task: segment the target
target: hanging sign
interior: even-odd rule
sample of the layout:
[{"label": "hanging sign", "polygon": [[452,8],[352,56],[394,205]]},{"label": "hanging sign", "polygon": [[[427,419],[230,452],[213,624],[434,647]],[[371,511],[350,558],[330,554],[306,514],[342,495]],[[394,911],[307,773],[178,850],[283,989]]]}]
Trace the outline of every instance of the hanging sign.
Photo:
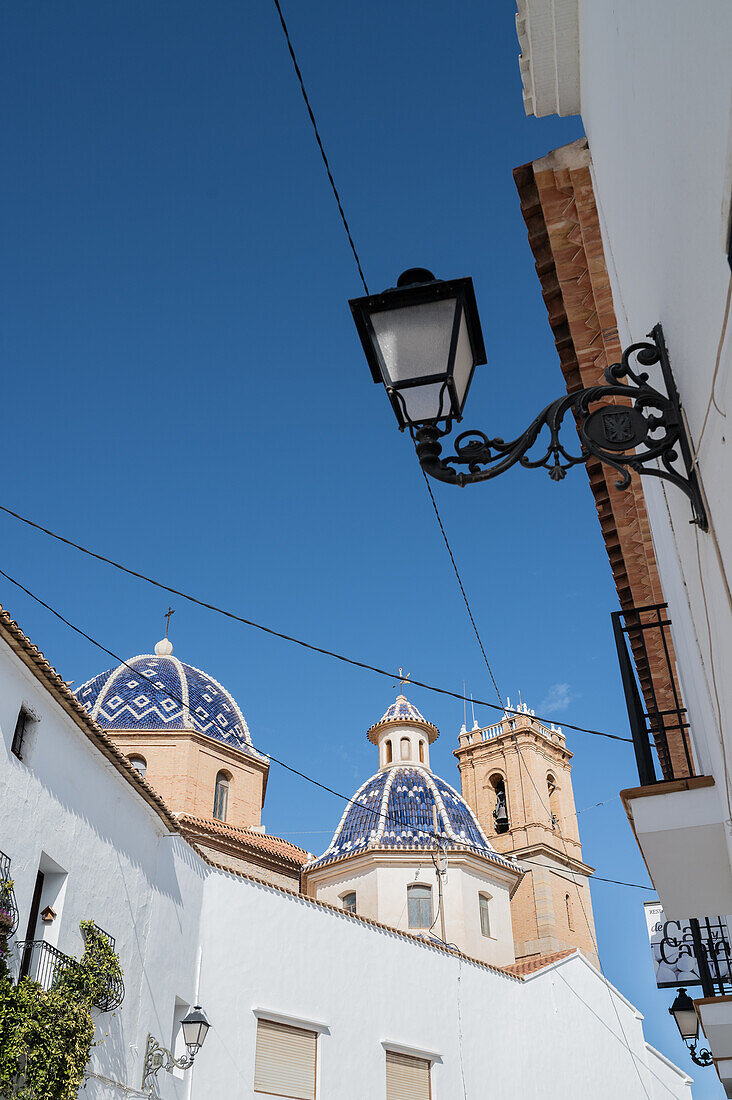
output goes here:
[{"label": "hanging sign", "polygon": [[[645,902],[644,906],[657,986],[661,988],[700,985],[701,981],[690,928],[688,920],[667,921],[660,902]],[[717,916],[713,918],[699,918],[700,934],[713,980],[727,983],[732,981],[732,971],[729,935],[725,918]]]}]

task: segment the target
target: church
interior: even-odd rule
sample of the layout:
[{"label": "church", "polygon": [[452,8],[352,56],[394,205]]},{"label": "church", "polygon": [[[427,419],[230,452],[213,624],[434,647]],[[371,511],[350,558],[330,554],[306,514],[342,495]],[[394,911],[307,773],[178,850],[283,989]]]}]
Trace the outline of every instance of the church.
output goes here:
[{"label": "church", "polygon": [[[367,731],[352,730],[373,745],[375,770],[349,798],[324,852],[308,853],[262,825],[269,770],[266,746],[253,737],[237,700],[211,675],[181,660],[167,635],[148,652],[101,672],[74,692],[6,611],[0,611],[0,723],[4,757],[0,777],[3,819],[0,861],[12,889],[17,921],[8,945],[11,973],[46,981],[42,960],[75,959],[83,951],[79,923],[92,919],[117,945],[125,986],[115,1011],[95,1009],[96,1043],[85,1073],[83,1096],[97,1100],[137,1096],[198,1100],[266,1096],[327,1100],[463,1100],[467,1097],[691,1097],[690,1078],[644,1040],[641,1015],[599,970],[589,885],[593,869],[583,861],[571,783],[571,754],[561,730],[544,724],[522,703],[489,727],[460,730],[456,737],[456,777],[434,774],[429,753],[440,731],[401,693]],[[209,1024],[205,1045],[188,1046],[190,1021]]]}]

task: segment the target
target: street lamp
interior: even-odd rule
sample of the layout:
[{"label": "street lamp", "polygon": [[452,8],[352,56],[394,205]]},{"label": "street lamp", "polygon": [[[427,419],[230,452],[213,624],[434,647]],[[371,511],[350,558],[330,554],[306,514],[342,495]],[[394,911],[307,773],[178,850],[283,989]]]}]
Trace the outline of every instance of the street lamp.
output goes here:
[{"label": "street lamp", "polygon": [[699,1027],[699,1020],[692,1000],[683,986],[678,991],[677,995],[669,1010],[676,1023],[683,1041],[686,1043],[693,1061],[699,1066],[706,1067],[712,1064],[713,1060],[711,1053],[708,1049],[696,1050]]},{"label": "street lamp", "polygon": [[210,1026],[205,1014],[200,1005],[196,1005],[181,1022],[181,1028],[188,1053],[177,1058],[154,1037],[148,1034],[143,1066],[142,1089],[147,1089],[150,1097],[154,1097],[155,1081],[156,1075],[161,1068],[165,1068],[166,1072],[172,1072],[174,1068],[187,1069],[191,1067],[197,1053],[203,1045]]},{"label": "street lamp", "polygon": [[[648,341],[632,344],[623,352],[621,362],[605,369],[605,383],[572,392],[552,401],[516,439],[506,441],[477,430],[462,432],[454,441],[455,454],[443,458],[440,439],[452,432],[453,422],[460,422],[475,367],[487,362],[472,279],[440,280],[424,268],[412,268],[400,275],[396,286],[379,294],[350,300],[349,304],[374,381],[384,385],[401,431],[410,430],[423,471],[433,477],[458,486],[492,479],[517,463],[528,468],[545,467],[553,480],[563,480],[568,469],[593,457],[614,468],[620,475],[615,487],[626,490],[631,484],[630,470],[664,479],[679,487],[690,498],[695,522],[704,530],[709,526],[660,323],[653,328]],[[567,412],[573,412],[581,442],[580,454],[572,454],[558,437]],[[648,374],[637,368],[660,363],[666,394],[648,385]],[[544,427],[550,431],[546,449],[532,458],[529,454]],[[681,461],[684,474],[674,464]]]}]

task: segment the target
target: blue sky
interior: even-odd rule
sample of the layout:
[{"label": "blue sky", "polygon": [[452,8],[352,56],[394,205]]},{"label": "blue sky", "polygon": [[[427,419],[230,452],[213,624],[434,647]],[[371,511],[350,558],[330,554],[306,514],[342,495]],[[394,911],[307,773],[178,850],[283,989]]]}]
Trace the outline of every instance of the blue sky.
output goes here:
[{"label": "blue sky", "polygon": [[[385,668],[404,667],[413,677],[490,700],[492,689],[459,594],[409,439],[399,434],[382,389],[373,385],[347,307],[361,287],[324,173],[272,3],[226,0],[112,4],[27,2],[2,10],[2,94],[6,107],[2,204],[7,215],[2,279],[4,386],[1,502],[109,556],[265,624]],[[523,112],[512,4],[313,0],[308,5],[292,1],[285,12],[370,286],[381,290],[407,266],[424,265],[443,277],[473,275],[489,358],[474,382],[464,425],[516,435],[564,387],[512,177],[512,168],[582,135],[580,119],[527,119]],[[557,486],[541,471],[514,470],[488,486],[434,488],[500,688],[559,720],[628,733],[610,627],[616,596],[586,475],[577,469]],[[394,698],[392,683],[173,600],[175,653],[219,678],[240,701],[258,745],[349,795],[377,765],[364,733]],[[118,654],[149,653],[164,629],[165,595],[1,517],[2,567]],[[645,1013],[647,1039],[692,1071],[666,1009],[671,996],[654,988],[643,915],[644,892],[597,883],[593,893],[601,953],[608,976]],[[264,820],[269,830],[321,851],[343,808],[338,800],[272,766]],[[110,664],[105,657],[2,579],[0,599],[59,669],[78,684]],[[569,736],[578,809],[611,798],[638,781],[630,746],[577,733]],[[618,799],[580,816],[585,855],[601,875],[642,883],[648,879]],[[461,703],[414,688],[411,698],[443,732],[431,756],[434,769],[457,784],[453,750],[463,716]],[[721,1095],[714,1071],[698,1070],[695,1097]],[[477,708],[483,725],[494,713]]]}]

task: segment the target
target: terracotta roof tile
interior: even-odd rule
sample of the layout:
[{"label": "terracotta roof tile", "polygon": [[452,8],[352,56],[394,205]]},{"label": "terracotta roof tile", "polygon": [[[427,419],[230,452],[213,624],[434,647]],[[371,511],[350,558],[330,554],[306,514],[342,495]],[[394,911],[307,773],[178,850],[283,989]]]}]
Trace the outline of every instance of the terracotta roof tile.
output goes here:
[{"label": "terracotta roof tile", "polygon": [[502,968],[505,972],[517,977],[522,978],[528,975],[536,972],[560,960],[578,953],[578,949],[572,948],[541,956],[531,957]]},{"label": "terracotta roof tile", "polygon": [[180,824],[185,830],[187,826],[198,832],[214,834],[285,861],[299,868],[312,858],[311,853],[279,837],[245,828],[235,827],[219,821],[186,814],[182,814],[177,817]]}]

